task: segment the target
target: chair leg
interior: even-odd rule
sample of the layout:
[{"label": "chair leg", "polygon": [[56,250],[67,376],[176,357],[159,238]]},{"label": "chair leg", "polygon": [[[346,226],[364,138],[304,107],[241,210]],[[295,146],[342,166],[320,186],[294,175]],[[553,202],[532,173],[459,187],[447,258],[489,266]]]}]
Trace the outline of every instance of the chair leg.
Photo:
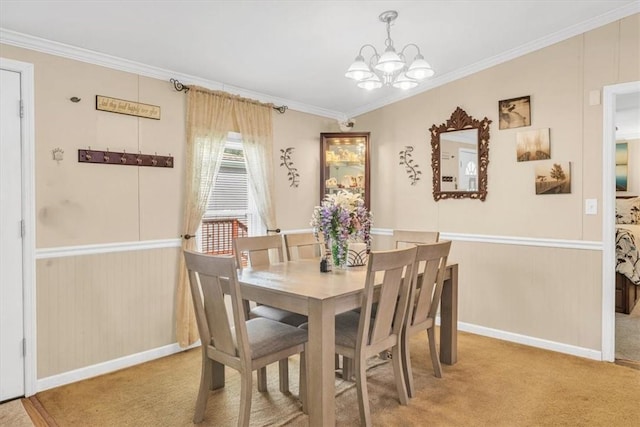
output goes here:
[{"label": "chair leg", "polygon": [[342,365],[342,376],[344,380],[351,381],[354,375],[354,363],[353,359],[343,356]]},{"label": "chair leg", "polygon": [[195,423],[199,423],[203,421],[209,393],[213,379],[213,371],[214,367],[213,365],[214,361],[203,355],[201,375],[200,385],[196,403],[193,421]]},{"label": "chair leg", "polygon": [[238,426],[248,427],[249,423],[251,408],[252,380],[252,375],[251,371],[241,373],[241,381],[240,404],[238,423]]},{"label": "chair leg", "polygon": [[211,373],[212,377],[210,385],[210,390],[215,390],[224,387],[225,383],[225,365],[216,361],[212,361],[212,368]]},{"label": "chair leg", "polygon": [[257,370],[257,388],[259,392],[266,392],[267,390],[267,376],[266,367],[262,367]]},{"label": "chair leg", "polygon": [[284,358],[279,361],[279,388],[282,393],[289,393],[289,387],[288,364],[288,358]]},{"label": "chair leg", "polygon": [[407,331],[403,331],[401,336],[402,356],[403,373],[406,387],[407,389],[408,397],[414,397],[415,393],[414,386],[410,354],[409,337]]},{"label": "chair leg", "polygon": [[307,377],[306,356],[304,351],[300,353],[300,362],[299,385],[299,395],[302,405],[302,409],[304,414],[308,414],[307,395]]},{"label": "chair leg", "polygon": [[[355,366],[356,384],[359,408],[361,425],[367,426],[367,427],[372,425],[366,380],[366,359],[361,355],[356,355]],[[343,362],[345,360],[343,356]]]},{"label": "chair leg", "polygon": [[428,336],[429,346],[431,358],[435,376],[441,379],[442,375],[441,364],[439,359],[439,355],[436,348],[435,329],[432,327],[427,330]]},{"label": "chair leg", "polygon": [[403,405],[408,405],[408,400],[407,389],[404,376],[404,372],[402,364],[402,349],[400,343],[397,343],[392,349],[392,362],[394,373],[395,380],[400,402]]}]

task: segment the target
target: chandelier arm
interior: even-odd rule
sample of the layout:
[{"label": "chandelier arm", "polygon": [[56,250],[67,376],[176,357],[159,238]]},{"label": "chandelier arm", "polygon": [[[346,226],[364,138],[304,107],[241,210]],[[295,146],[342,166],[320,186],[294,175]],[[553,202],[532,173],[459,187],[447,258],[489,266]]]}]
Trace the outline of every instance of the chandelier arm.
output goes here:
[{"label": "chandelier arm", "polygon": [[414,43],[410,43],[406,45],[405,45],[401,51],[400,51],[399,55],[403,55],[406,49],[411,46],[415,47],[418,52],[418,55],[421,55],[421,52],[419,46],[418,46]]},{"label": "chandelier arm", "polygon": [[366,48],[364,47],[369,47],[374,50],[374,55],[372,56],[379,57],[379,55],[375,47],[371,44],[366,44],[362,46],[361,47],[359,51],[359,56],[362,56],[363,54],[363,50]]}]

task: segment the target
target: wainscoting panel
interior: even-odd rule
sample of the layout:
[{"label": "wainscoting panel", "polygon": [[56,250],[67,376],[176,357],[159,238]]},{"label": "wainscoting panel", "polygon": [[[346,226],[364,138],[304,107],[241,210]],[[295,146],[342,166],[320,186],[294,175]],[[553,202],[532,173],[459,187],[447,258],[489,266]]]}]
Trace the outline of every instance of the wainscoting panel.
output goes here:
[{"label": "wainscoting panel", "polygon": [[39,379],[175,343],[175,306],[174,299],[177,280],[177,263],[180,250],[178,246],[143,250],[135,250],[95,254],[40,258],[36,262],[37,304],[37,375]]},{"label": "wainscoting panel", "polygon": [[459,321],[464,323],[548,341],[601,352],[601,255],[601,251],[556,247],[526,246],[463,241],[453,241],[450,262],[459,262]]}]

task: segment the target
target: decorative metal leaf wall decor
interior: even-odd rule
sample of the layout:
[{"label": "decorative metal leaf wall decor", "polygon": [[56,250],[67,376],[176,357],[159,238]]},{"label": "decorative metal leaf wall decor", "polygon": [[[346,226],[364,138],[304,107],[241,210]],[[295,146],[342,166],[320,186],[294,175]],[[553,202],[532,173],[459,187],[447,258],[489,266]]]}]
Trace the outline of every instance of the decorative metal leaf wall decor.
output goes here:
[{"label": "decorative metal leaf wall decor", "polygon": [[415,163],[412,157],[413,146],[405,146],[405,150],[401,150],[399,153],[400,159],[400,165],[404,166],[406,172],[408,176],[411,181],[411,185],[415,185],[418,180],[420,180],[420,175],[423,173],[418,169],[419,165]]},{"label": "decorative metal leaf wall decor", "polygon": [[290,187],[298,187],[299,183],[299,175],[298,170],[294,166],[291,156],[294,149],[293,147],[289,147],[284,149],[280,149],[281,154],[280,158],[282,162],[281,162],[280,166],[284,166],[287,170],[288,179],[290,183]]}]

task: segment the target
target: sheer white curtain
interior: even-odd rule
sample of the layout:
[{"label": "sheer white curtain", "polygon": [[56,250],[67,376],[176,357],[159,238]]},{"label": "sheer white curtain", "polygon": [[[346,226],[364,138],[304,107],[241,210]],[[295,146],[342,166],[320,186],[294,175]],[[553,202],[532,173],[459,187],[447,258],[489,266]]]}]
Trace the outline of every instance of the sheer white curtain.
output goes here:
[{"label": "sheer white curtain", "polygon": [[249,186],[259,214],[267,229],[273,229],[277,228],[276,220],[274,194],[273,145],[272,105],[258,103],[254,101],[238,99],[234,106],[235,116],[242,138],[249,179]]},{"label": "sheer white curtain", "polygon": [[[188,92],[187,109],[187,134],[185,200],[183,227],[184,236],[182,249],[196,250],[195,236],[205,212],[207,201],[221,163],[228,132],[234,130],[241,132],[249,179],[249,185],[259,213],[267,229],[276,229],[273,181],[273,165],[272,106],[225,93],[192,86]],[[176,336],[180,347],[186,347],[199,339],[184,260],[180,255],[179,277],[176,301]]]},{"label": "sheer white curtain", "polygon": [[[187,94],[186,139],[186,170],[182,249],[196,250],[195,236],[205,212],[209,195],[219,169],[228,132],[232,126],[233,101],[227,95],[192,86]],[[181,254],[179,264],[179,276],[176,300],[176,337],[180,347],[186,347],[199,339],[184,260]]]}]

